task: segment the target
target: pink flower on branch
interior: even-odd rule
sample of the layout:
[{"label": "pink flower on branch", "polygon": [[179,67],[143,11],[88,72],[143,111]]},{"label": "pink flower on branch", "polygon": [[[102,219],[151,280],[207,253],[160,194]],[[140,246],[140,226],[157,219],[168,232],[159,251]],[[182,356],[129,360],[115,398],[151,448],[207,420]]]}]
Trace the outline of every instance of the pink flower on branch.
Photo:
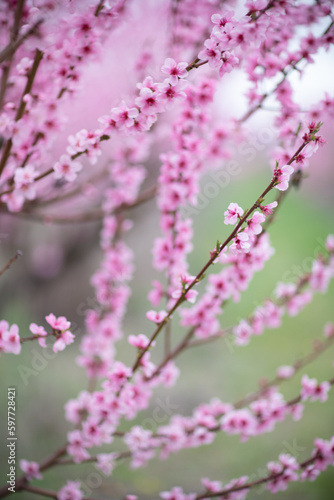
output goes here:
[{"label": "pink flower on branch", "polygon": [[328,398],[328,393],[331,387],[329,383],[325,381],[319,384],[316,379],[311,379],[305,374],[302,379],[302,387],[301,396],[302,400],[310,399],[312,402],[318,399],[322,402],[325,402]]},{"label": "pink flower on branch", "polygon": [[46,341],[44,337],[48,335],[43,326],[39,326],[35,323],[31,323],[29,327],[30,330],[33,334],[38,336],[38,342],[40,346],[45,348],[46,346]]},{"label": "pink flower on branch", "polygon": [[277,207],[278,204],[277,201],[275,201],[271,203],[263,206],[262,205],[259,207],[261,211],[262,211],[265,216],[270,215],[273,213],[273,209]]},{"label": "pink flower on branch", "polygon": [[198,58],[202,61],[208,62],[209,66],[215,69],[221,66],[221,51],[219,50],[217,42],[213,40],[209,39],[204,42],[205,49],[201,50],[198,55]]},{"label": "pink flower on branch", "polygon": [[179,80],[176,84],[172,85],[167,81],[164,82],[158,85],[158,96],[160,103],[164,105],[165,109],[171,107],[174,103],[183,101],[186,97],[186,93],[184,91],[189,83],[183,80]]},{"label": "pink flower on branch", "polygon": [[74,342],[74,336],[69,330],[71,324],[66,318],[62,316],[57,318],[53,313],[51,313],[45,317],[46,320],[50,325],[53,329],[53,332],[57,339],[53,346],[53,351],[56,352],[64,350],[66,346]]},{"label": "pink flower on branch", "polygon": [[54,167],[53,167],[55,174],[54,174],[56,179],[63,179],[69,182],[73,182],[77,178],[77,174],[82,168],[81,163],[77,161],[73,161],[68,155],[62,155],[59,161],[55,163]]},{"label": "pink flower on branch", "polygon": [[37,462],[28,461],[24,459],[21,459],[19,463],[20,463],[20,467],[21,469],[25,474],[29,482],[33,479],[42,479],[42,476],[40,472],[39,465]]},{"label": "pink flower on branch", "polygon": [[258,212],[254,212],[251,218],[246,221],[247,224],[246,231],[250,234],[258,235],[262,232],[262,228],[261,224],[265,221],[265,215],[262,213]]},{"label": "pink flower on branch", "polygon": [[148,319],[153,322],[158,324],[162,322],[167,317],[168,313],[165,311],[164,310],[157,312],[153,310],[151,310],[146,313],[147,320]]},{"label": "pink flower on branch", "polygon": [[53,329],[56,330],[62,331],[66,330],[70,328],[71,324],[64,316],[61,316],[57,318],[53,313],[50,313],[49,315],[45,317],[46,320]]},{"label": "pink flower on branch", "polygon": [[290,177],[294,171],[294,168],[290,165],[284,165],[286,166],[276,168],[274,172],[274,179],[276,180],[277,184],[275,185],[276,189],[280,190],[281,191],[285,191],[288,189],[289,185],[289,181]]},{"label": "pink flower on branch", "polygon": [[228,207],[227,211],[224,212],[225,217],[224,222],[227,226],[229,224],[233,225],[236,224],[239,218],[243,216],[244,212],[242,208],[236,203],[230,203]]},{"label": "pink flower on branch", "polygon": [[35,199],[36,193],[36,189],[34,184],[34,180],[38,175],[35,169],[32,165],[27,165],[23,168],[15,170],[14,179],[16,189],[16,193],[19,193],[29,200]]},{"label": "pink flower on branch", "polygon": [[1,333],[0,344],[0,349],[7,353],[20,354],[21,350],[21,345],[18,326],[14,323],[12,326]]},{"label": "pink flower on branch", "polygon": [[83,494],[81,490],[80,489],[80,482],[76,481],[68,481],[64,487],[63,487],[58,491],[57,500],[82,500],[83,498]]},{"label": "pink flower on branch", "polygon": [[173,85],[174,85],[178,82],[179,78],[184,78],[188,75],[187,68],[188,64],[189,63],[185,62],[176,63],[174,59],[170,58],[167,58],[164,63],[164,64],[161,69],[162,72],[169,75],[169,82]]},{"label": "pink flower on branch", "polygon": [[229,249],[230,253],[243,252],[248,252],[248,250],[250,250],[251,245],[249,239],[249,235],[244,231],[239,233],[238,233],[236,237],[233,239],[233,243],[230,245]]}]

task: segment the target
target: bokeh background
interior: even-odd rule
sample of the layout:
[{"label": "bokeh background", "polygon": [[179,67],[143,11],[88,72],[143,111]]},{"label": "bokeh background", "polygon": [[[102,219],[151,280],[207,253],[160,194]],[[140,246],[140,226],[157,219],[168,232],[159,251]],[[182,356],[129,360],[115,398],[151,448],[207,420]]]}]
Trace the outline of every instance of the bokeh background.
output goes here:
[{"label": "bokeh background", "polygon": [[[75,364],[80,338],[84,333],[84,309],[95,296],[88,280],[98,266],[102,255],[99,245],[100,222],[54,225],[42,224],[26,217],[0,214],[0,268],[19,248],[24,254],[0,279],[0,318],[19,325],[21,334],[27,336],[30,322],[43,323],[44,316],[50,312],[68,317],[74,326],[76,341],[63,352],[46,360],[44,351],[35,343],[25,344],[20,355],[1,355],[1,401],[5,403],[7,386],[17,386],[18,457],[39,461],[62,443],[69,426],[64,420],[64,404],[88,386],[84,371]],[[296,423],[290,419],[278,424],[274,432],[240,443],[238,437],[219,434],[212,445],[180,452],[163,461],[153,459],[146,468],[131,470],[127,461],[120,463],[112,475],[100,485],[92,465],[56,467],[48,472],[42,484],[57,490],[68,478],[82,480],[97,498],[118,498],[132,491],[144,500],[157,498],[158,492],[179,484],[186,491],[198,491],[200,476],[227,482],[232,478],[246,474],[255,479],[265,474],[265,464],[283,452],[292,453],[301,461],[309,456],[315,435],[327,439],[334,434],[334,397],[332,389],[327,403],[307,403],[302,421]],[[286,364],[309,352],[315,339],[321,337],[324,324],[333,320],[334,288],[333,283],[326,295],[316,294],[312,303],[296,318],[284,317],[282,327],[255,338],[245,347],[237,347],[223,340],[184,353],[176,362],[182,373],[175,388],[155,392],[150,408],[136,419],[137,425],[166,424],[172,412],[189,415],[194,407],[215,397],[232,402],[257,388],[260,379],[273,377],[278,366]],[[289,282],[311,269],[311,261],[323,247],[327,234],[334,233],[333,216],[333,123],[326,123],[322,131],[328,143],[312,160],[308,179],[285,200],[270,231],[270,237],[276,252],[262,272],[257,274],[241,302],[228,305],[221,319],[221,326],[228,326],[251,313],[289,273]],[[160,13],[158,3],[145,1],[135,14],[138,21],[130,26],[124,25],[113,37],[102,58],[86,68],[82,82],[82,90],[71,104],[70,117],[54,146],[54,159],[64,150],[67,135],[81,128],[95,127],[97,118],[127,95],[135,85],[132,68],[140,53],[154,40],[155,59],[150,68],[152,76],[158,75],[164,52],[164,44],[168,26],[160,26],[160,38],[156,39],[156,21]],[[203,206],[194,217],[194,250],[190,257],[190,272],[196,274],[208,257],[209,250],[229,233],[223,222],[223,213],[229,203],[234,201],[245,207],[250,205],[267,184],[270,173],[268,152],[273,143],[258,153],[254,161],[248,163],[234,151],[234,158],[240,162],[241,170]],[[125,335],[144,333],[150,335],[153,327],[144,316],[149,307],[147,296],[152,280],[158,277],[151,265],[151,248],[154,237],[159,234],[158,215],[154,200],[128,214],[135,225],[125,238],[136,254],[136,269],[131,297],[124,327]],[[306,109],[319,100],[334,77],[332,53],[321,52],[316,64],[301,77],[294,77],[294,90]],[[237,73],[223,80],[215,101],[217,110],[222,116],[241,115],[246,103],[242,93],[248,88],[243,75]],[[328,470],[314,482],[291,484],[288,490],[277,494],[277,500],[329,500],[333,499],[334,479],[333,470]],[[322,355],[305,370],[310,376],[325,380],[333,376],[333,349]],[[262,112],[249,124],[250,134],[256,135],[261,127],[271,127],[271,112]],[[158,155],[166,146],[162,140],[149,163],[150,179],[145,185],[149,186],[158,174]],[[293,398],[299,391],[302,370],[292,381],[282,385],[284,396]],[[134,357],[125,339],[118,344],[118,358],[130,364]],[[270,493],[256,488],[248,494],[250,499],[267,498]],[[7,452],[1,448],[0,471],[6,471]],[[1,427],[6,420],[6,405],[2,403],[0,411]],[[174,341],[180,338],[182,332],[176,325],[172,327]],[[202,193],[212,180],[209,174],[202,182]],[[31,500],[35,495],[17,493],[17,498]],[[122,448],[116,440],[106,451]],[[132,423],[123,422],[122,429],[127,430]],[[156,355],[158,360],[162,347],[158,345]]]}]

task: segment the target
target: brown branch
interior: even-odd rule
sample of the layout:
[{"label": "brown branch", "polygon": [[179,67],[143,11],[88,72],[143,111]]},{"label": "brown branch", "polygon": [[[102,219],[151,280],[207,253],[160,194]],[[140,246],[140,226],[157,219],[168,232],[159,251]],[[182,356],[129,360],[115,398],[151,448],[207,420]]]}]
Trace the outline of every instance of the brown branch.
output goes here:
[{"label": "brown branch", "polygon": [[45,497],[57,499],[59,497],[58,496],[57,492],[53,491],[43,488],[30,485],[26,485],[22,487],[23,490],[40,495]]},{"label": "brown branch", "polygon": [[47,335],[44,335],[36,334],[29,337],[26,337],[20,338],[20,342],[23,343],[28,341],[32,341],[36,340],[40,338],[44,338],[45,339],[51,336],[56,336],[54,332],[49,332],[51,333],[47,333]]},{"label": "brown branch", "polygon": [[[121,452],[116,455],[115,460],[121,460],[126,458],[130,458],[132,456],[132,452],[128,451],[124,452]],[[59,460],[54,464],[57,465],[66,465],[75,464],[74,460],[71,458],[67,458]],[[98,456],[94,455],[86,459],[79,463],[90,463],[95,462],[97,461],[97,457]],[[123,437],[125,433],[121,433]],[[116,436],[116,433],[112,434]]]},{"label": "brown branch", "polygon": [[51,214],[43,214],[32,212],[27,210],[16,213],[8,212],[4,210],[5,214],[28,218],[34,221],[51,224],[55,223],[60,224],[76,223],[98,221],[109,215],[118,214],[122,212],[136,207],[152,199],[156,194],[157,190],[157,186],[154,186],[141,193],[133,203],[124,203],[115,208],[112,212],[108,213],[100,209],[98,209],[80,214],[76,214],[69,217],[63,216],[63,217]]},{"label": "brown branch", "polygon": [[[23,11],[24,3],[25,0],[19,0],[16,7],[14,15],[14,22],[13,27],[10,34],[10,44],[14,44],[17,38],[21,19]],[[4,101],[7,88],[8,79],[9,77],[12,64],[13,57],[9,57],[7,63],[4,65],[1,78],[0,89],[0,109],[1,109]]]},{"label": "brown branch", "polygon": [[[246,483],[241,486],[237,486],[220,490],[216,492],[212,492],[208,491],[202,494],[197,495],[194,500],[203,500],[207,498],[213,498],[218,496],[221,497],[226,496],[232,493],[252,488],[259,485],[275,480],[279,478],[285,474],[286,470],[287,469],[283,468],[282,472],[268,475],[260,479],[250,482]],[[301,469],[303,469],[312,464],[316,459],[320,457],[318,453],[303,462],[299,464]]]},{"label": "brown branch", "polygon": [[[22,489],[36,494],[38,495],[45,496],[51,498],[58,499],[58,492],[57,492],[43,488],[30,485],[25,485]],[[83,500],[99,500],[92,497],[83,497]]]},{"label": "brown branch", "polygon": [[[334,344],[334,336],[327,339],[322,342],[318,340],[317,343],[311,352],[304,356],[296,360],[292,365],[294,369],[294,374],[301,370],[305,366],[313,361],[330,347]],[[276,376],[270,381],[266,383],[258,390],[253,392],[241,399],[234,403],[234,408],[242,408],[247,405],[259,398],[262,395],[271,387],[278,385],[288,379],[286,379]]]},{"label": "brown branch", "polygon": [[14,55],[14,54],[20,45],[33,33],[44,20],[43,19],[39,19],[22,35],[15,40],[17,41],[9,43],[0,53],[0,63],[1,63]]},{"label": "brown branch", "polygon": [[163,360],[155,370],[152,375],[146,378],[147,381],[152,379],[157,376],[166,365],[167,363],[179,355],[189,344],[189,342],[192,337],[194,333],[195,328],[191,328],[185,336],[184,338],[178,345],[175,349],[167,354]]},{"label": "brown branch", "polygon": [[18,259],[22,254],[22,252],[18,250],[15,256],[11,258],[8,262],[0,271],[0,276],[10,267],[12,263]]},{"label": "brown branch", "polygon": [[104,7],[103,3],[104,5],[104,0],[100,0],[100,1],[97,6],[95,10],[94,15],[95,17],[99,17],[98,16],[100,12],[103,8]]},{"label": "brown branch", "polygon": [[[58,449],[43,461],[40,464],[39,469],[41,472],[51,467],[56,464],[57,460],[62,456],[66,454],[67,443]],[[23,489],[27,486],[28,482],[27,478],[25,474],[23,474],[16,480],[15,487],[15,492],[19,491]],[[3,498],[12,493],[8,489],[8,485],[4,485],[0,490],[0,498]]]},{"label": "brown branch", "polygon": [[[38,49],[36,49],[34,60],[30,71],[28,75],[26,85],[23,91],[20,102],[15,117],[15,122],[19,121],[22,117],[24,113],[26,105],[24,99],[25,95],[30,93],[38,68],[43,56],[43,52]],[[10,138],[6,142],[0,162],[0,176],[5,166],[11,151],[12,145],[12,139]]]}]

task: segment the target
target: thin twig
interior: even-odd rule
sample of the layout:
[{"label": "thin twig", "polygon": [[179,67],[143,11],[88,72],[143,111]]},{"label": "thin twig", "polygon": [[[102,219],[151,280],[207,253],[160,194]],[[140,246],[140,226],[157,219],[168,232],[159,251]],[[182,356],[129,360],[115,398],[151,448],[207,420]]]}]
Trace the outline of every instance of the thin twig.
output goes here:
[{"label": "thin twig", "polygon": [[9,43],[0,53],[0,63],[1,63],[10,57],[13,56],[16,51],[21,44],[33,33],[44,20],[41,18],[34,23],[22,36],[18,37],[16,41],[14,42]]},{"label": "thin twig", "polygon": [[10,267],[12,263],[18,259],[22,254],[23,253],[19,250],[18,250],[14,257],[12,257],[0,272],[0,276]]},{"label": "thin twig", "polygon": [[[57,492],[43,488],[30,485],[25,485],[22,489],[36,494],[50,498],[58,499],[58,492]],[[98,499],[91,497],[82,497],[82,500],[98,500]]]},{"label": "thin twig", "polygon": [[[15,117],[15,122],[19,121],[22,117],[24,113],[26,107],[26,103],[24,97],[31,92],[32,87],[38,68],[43,56],[43,52],[38,49],[36,49],[34,60],[31,69],[27,78],[27,82],[22,94],[20,102]],[[0,176],[5,166],[11,151],[12,145],[12,140],[11,138],[6,142],[0,162]]]},{"label": "thin twig", "polygon": [[94,210],[80,214],[73,215],[69,217],[50,214],[43,214],[32,212],[26,210],[16,213],[8,212],[4,210],[5,214],[27,218],[33,221],[51,224],[58,224],[81,223],[99,221],[109,215],[115,215],[119,214],[125,210],[128,210],[136,207],[154,198],[158,188],[154,186],[141,193],[133,203],[124,203],[115,208],[110,214],[101,209]]},{"label": "thin twig", "polygon": [[[250,482],[242,484],[244,485],[227,488],[214,492],[206,491],[205,493],[197,495],[194,500],[203,500],[207,498],[222,497],[226,496],[232,493],[252,488],[259,485],[264,484],[268,482],[273,481],[279,478],[285,474],[286,470],[284,467],[283,470],[279,473],[270,474],[260,479]],[[299,464],[301,469],[305,468],[313,463],[320,455],[316,454],[303,462]]]}]

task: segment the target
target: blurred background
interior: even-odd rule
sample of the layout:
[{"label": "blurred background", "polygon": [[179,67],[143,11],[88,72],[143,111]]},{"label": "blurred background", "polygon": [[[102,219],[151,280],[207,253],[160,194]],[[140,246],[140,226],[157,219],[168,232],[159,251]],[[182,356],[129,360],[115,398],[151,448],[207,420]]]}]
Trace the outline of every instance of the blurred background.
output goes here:
[{"label": "blurred background", "polygon": [[[21,335],[28,336],[30,321],[42,325],[46,314],[65,315],[72,323],[76,341],[63,352],[48,358],[37,343],[24,344],[20,356],[2,355],[0,367],[0,400],[5,401],[8,384],[17,388],[18,457],[39,461],[62,443],[70,427],[64,420],[64,404],[88,386],[84,371],[75,364],[80,339],[84,332],[84,312],[95,296],[88,280],[99,265],[102,255],[99,245],[100,221],[57,225],[37,223],[26,216],[0,214],[0,269],[19,248],[23,254],[0,279],[0,318],[19,325]],[[302,421],[287,420],[277,425],[274,432],[240,443],[239,438],[220,433],[212,445],[183,451],[163,461],[153,459],[145,469],[131,470],[127,461],[120,463],[110,477],[104,478],[101,486],[92,464],[52,468],[45,476],[45,487],[58,489],[68,478],[82,480],[97,498],[117,498],[132,492],[144,500],[156,499],[159,492],[177,485],[188,491],[200,491],[199,477],[206,477],[226,483],[235,477],[247,475],[253,480],[266,474],[265,464],[283,452],[294,454],[300,462],[309,456],[315,436],[327,439],[334,434],[334,397],[332,389],[327,403],[307,403]],[[334,319],[333,310],[334,288],[333,283],[326,295],[316,294],[312,303],[296,318],[284,317],[282,327],[255,338],[245,347],[236,347],[223,339],[203,347],[190,350],[178,358],[177,365],[182,373],[174,389],[156,391],[149,409],[141,414],[135,423],[139,425],[166,425],[173,412],[190,416],[194,407],[215,397],[228,402],[235,401],[257,388],[260,379],[273,377],[278,366],[287,365],[310,351],[316,338],[322,338],[323,324]],[[269,231],[276,253],[266,265],[264,271],[256,275],[240,303],[228,305],[220,320],[223,328],[252,313],[287,275],[290,282],[311,270],[312,259],[323,250],[327,234],[334,234],[333,213],[333,123],[326,123],[321,131],[328,143],[312,159],[307,180],[286,199]],[[111,48],[84,72],[81,92],[71,104],[71,116],[53,148],[55,159],[64,150],[67,135],[81,128],[95,127],[97,118],[119,102],[135,85],[131,66],[138,57],[138,50],[154,39],[154,20],[159,14],[159,8],[152,9],[152,2],[146,2],[131,37],[128,26],[124,26],[114,35],[113,44],[119,48],[117,57]],[[234,151],[233,158],[240,162],[241,172],[235,176],[213,197],[204,196],[202,207],[194,216],[194,250],[190,256],[190,273],[195,274],[202,267],[215,243],[228,235],[228,229],[223,222],[223,213],[231,200],[245,207],[250,206],[267,184],[270,173],[268,151],[274,144],[269,144],[248,163]],[[128,311],[124,325],[125,339],[117,344],[118,359],[131,364],[133,357],[126,340],[127,335],[143,333],[150,335],[153,330],[144,313],[150,308],[147,296],[153,279],[158,278],[151,265],[151,248],[153,240],[159,233],[158,213],[153,199],[129,214],[135,225],[125,238],[129,246],[136,249],[136,269]],[[334,75],[332,53],[321,52],[316,64],[300,78],[294,77],[294,91],[307,109],[318,101]],[[329,500],[333,498],[334,479],[333,470],[327,470],[314,482],[291,484],[288,490],[277,494],[276,499],[295,500]],[[247,87],[242,74],[235,73],[223,81],[216,98],[217,110],[241,116],[246,104],[243,94]],[[307,374],[322,381],[333,377],[333,347],[304,370]],[[260,127],[271,127],[271,113],[263,111],[248,125],[255,138]],[[298,395],[302,371],[293,380],[282,385],[283,394],[288,398]],[[156,150],[152,163],[150,183],[157,177],[160,151]],[[270,495],[264,489],[255,489],[249,493],[248,499],[266,498]],[[7,452],[1,448],[0,470],[6,470]],[[150,74],[155,77],[163,59],[159,57]],[[202,181],[202,194],[212,179],[209,173]],[[175,343],[183,332],[174,324],[173,337]],[[6,422],[6,406],[2,403],[0,411],[1,422]],[[31,500],[35,495],[17,493],[17,498]],[[115,441],[105,452],[119,449],[120,445]],[[124,422],[121,428],[125,430],[134,423]],[[158,41],[155,47],[157,55],[162,51]],[[115,64],[118,69],[116,82],[113,75]],[[159,344],[156,350],[157,361],[161,352]],[[160,421],[155,421],[158,408]]]}]

